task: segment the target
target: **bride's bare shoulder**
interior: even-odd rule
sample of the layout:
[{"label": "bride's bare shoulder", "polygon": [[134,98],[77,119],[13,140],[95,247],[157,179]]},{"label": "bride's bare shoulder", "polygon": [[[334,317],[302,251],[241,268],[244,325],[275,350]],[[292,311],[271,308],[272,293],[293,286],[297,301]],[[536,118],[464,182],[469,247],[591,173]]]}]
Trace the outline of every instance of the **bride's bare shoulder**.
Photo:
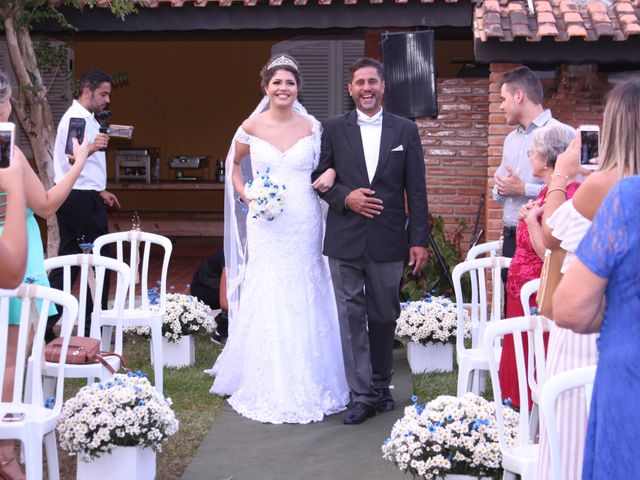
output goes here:
[{"label": "bride's bare shoulder", "polygon": [[242,127],[245,132],[250,135],[255,136],[265,124],[265,112],[259,113],[248,118],[242,123]]},{"label": "bride's bare shoulder", "polygon": [[295,124],[296,127],[302,129],[300,130],[304,130],[306,135],[308,135],[312,132],[313,128],[313,124],[311,118],[303,115],[297,114]]}]

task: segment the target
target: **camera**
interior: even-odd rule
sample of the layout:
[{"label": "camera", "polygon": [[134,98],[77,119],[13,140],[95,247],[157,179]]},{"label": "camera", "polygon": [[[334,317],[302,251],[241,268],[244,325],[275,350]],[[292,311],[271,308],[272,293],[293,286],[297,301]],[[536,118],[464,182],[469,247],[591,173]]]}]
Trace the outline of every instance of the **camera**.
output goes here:
[{"label": "camera", "polygon": [[110,137],[131,139],[134,126],[121,125],[117,125],[113,124],[109,125],[106,123],[107,119],[111,116],[112,112],[109,110],[103,110],[95,114],[96,119],[101,125],[100,129],[100,133],[105,133]]}]

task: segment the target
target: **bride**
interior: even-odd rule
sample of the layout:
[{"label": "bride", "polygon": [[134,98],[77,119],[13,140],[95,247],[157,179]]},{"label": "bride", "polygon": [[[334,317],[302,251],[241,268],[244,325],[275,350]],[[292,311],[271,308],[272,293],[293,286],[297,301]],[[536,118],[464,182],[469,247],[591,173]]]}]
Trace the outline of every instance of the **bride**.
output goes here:
[{"label": "bride", "polygon": [[[229,305],[229,339],[210,372],[215,378],[210,393],[229,396],[229,404],[242,416],[268,423],[309,423],[344,409],[349,399],[342,357],[336,308],[328,266],[321,252],[323,225],[323,213],[314,188],[324,191],[332,185],[336,172],[331,170],[311,184],[310,178],[319,160],[321,127],[318,121],[307,113],[297,100],[300,77],[296,60],[287,55],[276,55],[261,71],[261,85],[266,95],[258,107],[237,131],[227,158],[227,176],[225,211],[225,252]],[[254,188],[248,191],[247,182],[252,176],[254,183],[264,184],[263,179],[280,186],[276,197],[282,198],[275,211],[260,213]]]}]

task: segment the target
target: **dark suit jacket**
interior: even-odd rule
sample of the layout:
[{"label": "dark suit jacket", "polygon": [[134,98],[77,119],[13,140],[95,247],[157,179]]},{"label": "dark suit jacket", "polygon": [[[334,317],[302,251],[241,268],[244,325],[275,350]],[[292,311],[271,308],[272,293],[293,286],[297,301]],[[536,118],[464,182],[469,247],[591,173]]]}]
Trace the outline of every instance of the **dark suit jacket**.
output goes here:
[{"label": "dark suit jacket", "polygon": [[[427,246],[428,237],[427,198],[426,192],[424,158],[416,123],[384,111],[383,118],[379,160],[375,175],[371,184],[368,178],[360,130],[357,124],[357,113],[354,109],[349,113],[328,119],[323,125],[322,146],[319,165],[314,174],[314,178],[328,168],[334,168],[337,173],[336,182],[330,190],[321,195],[330,205],[327,221],[324,245],[324,254],[330,257],[345,259],[355,259],[366,253],[375,261],[384,262],[405,260],[407,252],[407,235],[405,231],[404,194],[406,190],[409,210],[408,241],[410,245]],[[383,201],[384,210],[379,216],[369,219],[345,208],[345,198],[350,191],[362,187],[374,190],[375,196]]]}]

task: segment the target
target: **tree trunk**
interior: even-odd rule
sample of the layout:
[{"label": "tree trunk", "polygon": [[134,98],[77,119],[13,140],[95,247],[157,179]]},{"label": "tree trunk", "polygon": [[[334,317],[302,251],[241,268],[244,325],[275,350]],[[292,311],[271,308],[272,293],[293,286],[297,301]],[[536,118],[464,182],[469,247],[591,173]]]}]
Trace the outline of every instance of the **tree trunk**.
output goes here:
[{"label": "tree trunk", "polygon": [[[12,99],[12,106],[21,124],[29,139],[39,176],[45,188],[50,189],[54,183],[53,153],[55,141],[55,133],[53,118],[47,95],[47,89],[43,83],[31,37],[28,28],[19,22],[18,9],[15,5],[3,9],[1,13],[4,18],[5,33],[11,62],[19,84],[19,92],[14,92]],[[59,243],[59,231],[55,215],[47,219],[47,258],[57,255]]]}]

